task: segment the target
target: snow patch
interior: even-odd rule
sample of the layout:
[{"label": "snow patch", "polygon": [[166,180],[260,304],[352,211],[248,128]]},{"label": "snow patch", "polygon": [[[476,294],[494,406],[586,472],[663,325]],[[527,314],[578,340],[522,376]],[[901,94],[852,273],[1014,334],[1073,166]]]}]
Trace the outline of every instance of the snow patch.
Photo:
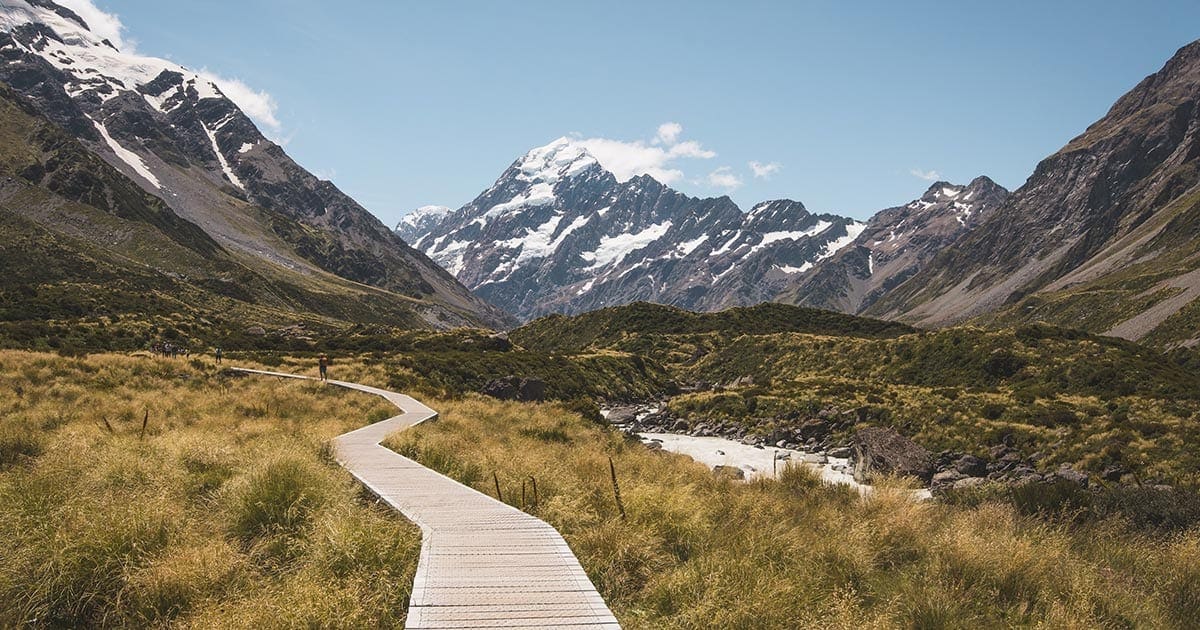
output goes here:
[{"label": "snow patch", "polygon": [[679,252],[683,256],[685,257],[693,252],[698,247],[708,239],[708,234],[702,234],[699,238],[681,243],[677,246],[675,251]]},{"label": "snow patch", "polygon": [[102,124],[89,116],[88,117],[117,157],[125,163],[139,175],[152,184],[155,188],[162,189],[161,183],[150,170],[140,156],[122,146],[113,138]]},{"label": "snow patch", "polygon": [[795,267],[784,265],[776,265],[776,267],[785,273],[790,274],[796,274],[805,272],[813,267],[813,262],[806,262],[799,267]]},{"label": "snow patch", "polygon": [[248,152],[254,148],[255,143],[245,143],[241,145],[238,151],[239,154],[244,154]]},{"label": "snow patch", "polygon": [[215,132],[202,122],[201,125],[209,138],[211,146],[226,177],[238,188],[244,191],[246,190],[243,183],[233,171],[228,161],[222,153],[217,141]]},{"label": "snow patch", "polygon": [[847,234],[842,237],[829,242],[824,250],[815,260],[819,261],[832,256],[840,250],[854,242],[857,238],[867,227],[866,223],[852,222],[845,226]]},{"label": "snow patch", "polygon": [[597,249],[592,252],[586,252],[581,255],[584,260],[591,263],[589,270],[599,269],[608,265],[619,263],[631,253],[645,247],[660,238],[670,229],[672,222],[668,220],[661,223],[652,225],[639,232],[622,234],[602,237]]},{"label": "snow patch", "polygon": [[806,230],[796,231],[785,231],[769,232],[762,234],[762,240],[749,251],[748,256],[776,242],[786,240],[797,240],[808,237],[814,236],[830,228],[832,224],[825,221],[818,221],[814,226]]}]

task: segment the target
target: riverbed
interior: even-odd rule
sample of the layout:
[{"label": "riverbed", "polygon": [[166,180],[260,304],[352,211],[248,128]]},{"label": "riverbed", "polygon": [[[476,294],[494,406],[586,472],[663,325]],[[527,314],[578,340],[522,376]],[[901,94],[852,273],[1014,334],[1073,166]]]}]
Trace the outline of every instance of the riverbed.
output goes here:
[{"label": "riverbed", "polygon": [[[849,472],[849,459],[831,457],[783,448],[759,447],[720,437],[702,437],[665,433],[637,433],[644,443],[658,442],[663,450],[687,456],[710,467],[727,466],[741,469],[747,479],[762,478],[774,478],[790,464],[807,466],[818,471],[824,482],[849,486],[865,496],[873,490],[872,486],[859,483]],[[931,497],[929,489],[913,490],[914,499],[927,499]]]}]

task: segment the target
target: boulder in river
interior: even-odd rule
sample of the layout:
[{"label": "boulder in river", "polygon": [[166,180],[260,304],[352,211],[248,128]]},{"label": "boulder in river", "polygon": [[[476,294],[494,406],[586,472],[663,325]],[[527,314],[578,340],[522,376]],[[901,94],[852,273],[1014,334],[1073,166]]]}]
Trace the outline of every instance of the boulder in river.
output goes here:
[{"label": "boulder in river", "polygon": [[875,475],[891,475],[916,477],[927,485],[933,476],[933,457],[929,451],[890,428],[878,427],[867,427],[857,432],[852,439],[853,462],[854,478],[860,483],[869,483]]}]

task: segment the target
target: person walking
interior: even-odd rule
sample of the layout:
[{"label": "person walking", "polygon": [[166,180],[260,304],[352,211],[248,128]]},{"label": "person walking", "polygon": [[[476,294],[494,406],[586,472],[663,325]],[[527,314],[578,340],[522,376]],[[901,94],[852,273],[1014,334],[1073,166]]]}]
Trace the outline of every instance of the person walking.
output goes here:
[{"label": "person walking", "polygon": [[222,363],[223,353],[222,349],[218,346],[215,350],[215,356],[216,364],[220,365]]},{"label": "person walking", "polygon": [[318,361],[320,377],[322,381],[327,381],[327,372],[328,366],[330,361],[326,354],[322,353],[319,357]]}]

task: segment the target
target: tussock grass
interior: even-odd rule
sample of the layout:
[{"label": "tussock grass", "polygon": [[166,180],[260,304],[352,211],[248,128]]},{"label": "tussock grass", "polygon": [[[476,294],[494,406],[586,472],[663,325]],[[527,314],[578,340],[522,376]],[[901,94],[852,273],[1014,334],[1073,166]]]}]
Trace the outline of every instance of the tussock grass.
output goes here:
[{"label": "tussock grass", "polygon": [[[886,483],[868,500],[845,488],[826,487],[804,468],[786,468],[779,481],[731,482],[684,457],[650,451],[554,404],[530,405],[468,398],[435,402],[440,419],[392,437],[386,444],[494,496],[492,473],[497,473],[506,502],[519,506],[522,481],[536,476],[541,499],[535,513],[559,529],[626,628],[791,627],[869,628],[1058,627],[1190,627],[1200,611],[1200,532],[1190,531],[1154,537],[1112,520],[1082,526],[1028,516],[997,500],[966,506],[910,501],[902,483]],[[615,461],[627,516],[619,517],[608,476],[608,457]]]},{"label": "tussock grass", "polygon": [[0,540],[0,627],[27,626],[88,627],[130,626],[235,627],[384,627],[402,625],[419,547],[419,532],[395,513],[375,505],[346,473],[327,459],[326,440],[391,411],[385,401],[314,384],[266,378],[230,378],[203,362],[103,355],[72,359],[44,354],[0,350]]}]

